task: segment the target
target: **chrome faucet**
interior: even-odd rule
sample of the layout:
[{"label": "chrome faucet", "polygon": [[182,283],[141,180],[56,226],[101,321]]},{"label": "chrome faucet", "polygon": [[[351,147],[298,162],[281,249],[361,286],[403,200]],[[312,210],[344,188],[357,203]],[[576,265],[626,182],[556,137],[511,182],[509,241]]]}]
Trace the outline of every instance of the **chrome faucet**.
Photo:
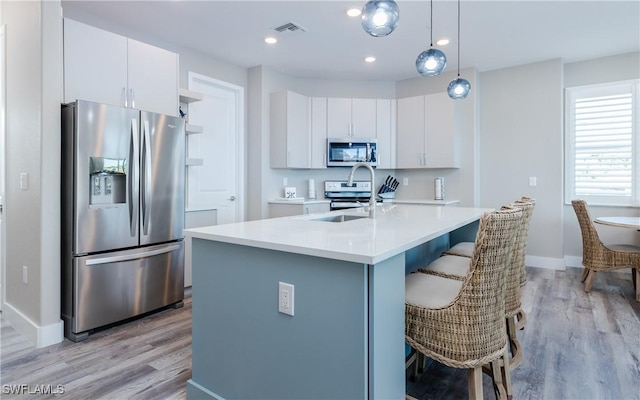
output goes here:
[{"label": "chrome faucet", "polygon": [[374,174],[374,170],[370,164],[362,162],[357,162],[352,168],[348,177],[347,183],[348,187],[353,185],[354,173],[359,167],[364,167],[369,170],[371,178],[371,193],[369,203],[369,218],[375,218],[375,214],[376,214],[375,210],[376,205],[375,192],[373,189],[375,183]]}]

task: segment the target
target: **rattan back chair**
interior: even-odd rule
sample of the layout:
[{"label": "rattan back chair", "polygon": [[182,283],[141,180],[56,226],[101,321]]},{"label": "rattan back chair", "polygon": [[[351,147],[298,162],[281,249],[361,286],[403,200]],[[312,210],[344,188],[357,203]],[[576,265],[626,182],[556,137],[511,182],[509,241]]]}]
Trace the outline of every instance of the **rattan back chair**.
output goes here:
[{"label": "rattan back chair", "polygon": [[[535,205],[535,200],[527,197],[522,197],[506,207],[514,207],[521,208],[523,212],[523,217],[516,233],[514,251],[509,269],[507,273],[507,284],[505,302],[505,315],[510,344],[511,357],[510,364],[512,369],[518,366],[523,359],[522,347],[516,335],[516,331],[524,328],[526,321],[526,315],[522,309],[521,298],[521,287],[526,280],[525,258],[526,254],[526,244],[530,223]],[[434,261],[428,266],[420,271],[452,279],[463,279],[468,270],[468,264],[458,257],[470,257],[473,251],[473,243],[462,242],[451,249],[443,253],[443,257]]]},{"label": "rattan back chair", "polygon": [[505,300],[505,315],[507,327],[507,333],[509,337],[511,355],[510,364],[511,369],[516,368],[521,362],[523,358],[523,354],[522,347],[516,335],[517,330],[523,329],[526,321],[526,315],[522,309],[521,296],[521,289],[522,283],[526,281],[525,263],[526,249],[526,243],[528,235],[530,222],[532,217],[535,206],[535,200],[523,197],[515,202],[511,206],[522,209],[523,216],[515,236],[513,254],[508,271],[507,276]]},{"label": "rattan back chair", "polygon": [[[468,369],[469,398],[482,398],[482,367],[490,364],[496,388],[502,397],[507,396],[503,382],[509,382],[509,368],[502,368],[507,352],[507,338],[505,320],[505,309],[506,273],[513,253],[514,239],[523,214],[521,209],[507,208],[500,210],[487,212],[481,217],[468,273],[463,282],[452,280],[447,281],[458,282],[460,289],[446,305],[428,306],[433,303],[430,298],[420,301],[407,299],[405,305],[405,333],[407,343],[422,354],[451,367]],[[427,274],[418,271],[407,276],[407,285],[411,285],[412,278],[423,278],[420,282],[434,280],[448,280],[438,276]]]},{"label": "rattan back chair", "polygon": [[584,288],[585,292],[590,292],[596,272],[631,268],[632,278],[635,294],[635,300],[640,302],[640,286],[638,282],[640,279],[640,247],[629,245],[606,245],[602,243],[590,215],[587,204],[584,200],[572,200],[572,205],[576,214],[581,229],[583,252],[583,258],[582,262],[584,270],[582,274],[581,281],[585,283]]}]

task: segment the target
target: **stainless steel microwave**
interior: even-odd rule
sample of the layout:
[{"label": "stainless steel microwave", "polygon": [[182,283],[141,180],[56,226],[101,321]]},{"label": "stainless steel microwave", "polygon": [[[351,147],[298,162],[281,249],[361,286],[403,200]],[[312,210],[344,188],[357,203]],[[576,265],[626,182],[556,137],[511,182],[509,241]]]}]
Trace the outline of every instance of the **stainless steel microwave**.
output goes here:
[{"label": "stainless steel microwave", "polygon": [[373,167],[377,166],[377,139],[339,138],[327,138],[327,167],[353,166],[358,162],[364,162],[369,163]]}]

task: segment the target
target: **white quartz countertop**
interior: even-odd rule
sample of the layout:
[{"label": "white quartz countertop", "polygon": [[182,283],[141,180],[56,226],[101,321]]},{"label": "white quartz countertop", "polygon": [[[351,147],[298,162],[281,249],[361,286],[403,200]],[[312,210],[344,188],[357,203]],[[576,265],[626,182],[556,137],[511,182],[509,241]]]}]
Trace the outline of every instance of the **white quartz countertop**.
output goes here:
[{"label": "white quartz countertop", "polygon": [[361,209],[276,218],[205,227],[184,230],[185,236],[189,237],[327,258],[369,264],[375,264],[467,224],[479,219],[486,209],[461,207],[427,207],[416,205],[383,204],[377,207],[376,219],[363,218],[342,222],[326,222],[318,219],[344,214],[365,216],[369,215]]},{"label": "white quartz countertop", "polygon": [[391,202],[395,204],[413,204],[434,205],[451,205],[459,203],[459,200],[438,200],[416,199],[397,199],[386,199],[382,201],[387,202]]},{"label": "white quartz countertop", "polygon": [[288,198],[277,198],[268,201],[268,203],[277,204],[329,204],[331,201],[327,199],[317,199],[295,198],[290,199]]}]

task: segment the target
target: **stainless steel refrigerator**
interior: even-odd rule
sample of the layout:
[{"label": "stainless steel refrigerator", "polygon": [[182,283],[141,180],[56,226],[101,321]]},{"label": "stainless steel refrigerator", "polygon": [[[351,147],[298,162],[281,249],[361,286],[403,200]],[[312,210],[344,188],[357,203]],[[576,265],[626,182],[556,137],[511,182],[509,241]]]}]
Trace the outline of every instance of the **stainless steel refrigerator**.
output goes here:
[{"label": "stainless steel refrigerator", "polygon": [[132,109],[79,100],[62,106],[62,230],[62,316],[65,327],[65,336],[74,341],[84,340],[93,330],[172,305],[181,307],[184,296],[184,246],[183,241],[184,207],[185,153],[184,121],[180,118]]}]

